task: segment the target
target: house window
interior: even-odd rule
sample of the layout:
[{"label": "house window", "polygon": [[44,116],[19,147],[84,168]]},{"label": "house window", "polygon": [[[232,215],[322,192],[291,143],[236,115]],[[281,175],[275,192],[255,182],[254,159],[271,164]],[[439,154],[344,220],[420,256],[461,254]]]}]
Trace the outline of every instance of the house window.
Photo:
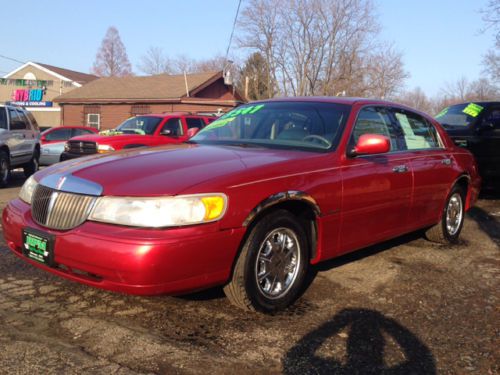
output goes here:
[{"label": "house window", "polygon": [[98,129],[100,128],[100,114],[93,114],[89,113],[88,115],[87,113],[87,120],[86,125],[90,127],[92,127]]},{"label": "house window", "polygon": [[132,105],[131,108],[131,114],[132,116],[143,115],[151,113],[150,106],[148,105]]}]

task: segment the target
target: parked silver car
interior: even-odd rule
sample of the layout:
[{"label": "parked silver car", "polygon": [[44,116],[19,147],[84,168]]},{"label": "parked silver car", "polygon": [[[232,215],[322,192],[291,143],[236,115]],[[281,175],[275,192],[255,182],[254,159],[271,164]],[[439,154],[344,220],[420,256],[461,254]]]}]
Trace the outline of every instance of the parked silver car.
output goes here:
[{"label": "parked silver car", "polygon": [[66,141],[62,141],[64,142],[60,142],[45,144],[41,146],[40,165],[44,166],[51,165],[60,161],[61,155],[65,147]]},{"label": "parked silver car", "polygon": [[11,169],[19,168],[23,168],[24,172],[27,177],[31,175],[38,170],[39,165],[40,145],[38,137],[39,133],[38,125],[33,115],[28,111],[20,107],[0,104],[0,188],[8,185]]}]

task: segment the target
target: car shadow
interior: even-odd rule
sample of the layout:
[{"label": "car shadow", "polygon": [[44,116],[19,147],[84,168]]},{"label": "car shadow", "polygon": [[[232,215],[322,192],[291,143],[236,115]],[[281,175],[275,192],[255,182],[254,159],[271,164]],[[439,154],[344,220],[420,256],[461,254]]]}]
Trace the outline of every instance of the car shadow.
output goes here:
[{"label": "car shadow", "polygon": [[[430,350],[416,335],[393,319],[385,316],[378,311],[366,309],[344,309],[331,319],[303,337],[287,352],[283,361],[285,374],[423,374],[436,374],[436,366],[434,357]],[[397,364],[387,365],[384,359],[388,352],[389,345],[393,355],[397,356]],[[345,350],[339,349],[339,345],[345,348],[346,355],[341,355]]]},{"label": "car shadow", "polygon": [[468,216],[472,218],[478,224],[482,231],[488,235],[494,242],[500,243],[500,219],[498,219],[483,209],[479,207],[472,207],[468,212]]},{"label": "car shadow", "polygon": [[326,261],[324,261],[314,266],[314,271],[325,271],[371,256],[398,246],[403,245],[423,237],[423,231],[416,231],[396,238],[345,254]]}]

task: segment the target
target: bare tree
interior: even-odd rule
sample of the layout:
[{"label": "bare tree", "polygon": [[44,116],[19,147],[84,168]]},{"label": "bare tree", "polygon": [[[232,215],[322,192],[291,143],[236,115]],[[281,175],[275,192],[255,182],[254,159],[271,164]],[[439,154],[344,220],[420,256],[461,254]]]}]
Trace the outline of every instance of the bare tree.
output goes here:
[{"label": "bare tree", "polygon": [[97,75],[110,77],[117,76],[127,76],[132,74],[131,64],[129,62],[125,47],[122,42],[117,29],[113,26],[108,29],[99,49],[96,56],[96,59],[93,65],[92,72]]},{"label": "bare tree", "polygon": [[500,46],[500,0],[489,0],[486,10],[482,10],[485,26],[483,32],[488,29],[492,29],[495,33],[495,45],[493,49],[489,50],[483,58],[482,64],[484,68],[483,72],[487,74],[492,80],[498,84],[500,84],[500,52],[499,54]]},{"label": "bare tree", "polygon": [[141,63],[138,65],[138,69],[142,72],[149,75],[153,75],[165,73],[170,74],[173,72],[172,65],[172,61],[166,56],[161,48],[157,47],[150,47],[146,53],[146,54],[141,57]]},{"label": "bare tree", "polygon": [[500,84],[500,53],[497,51],[500,51],[500,41],[497,39],[496,45],[496,49],[493,49],[487,52],[482,61],[484,69],[484,73],[486,73],[492,80],[498,84]]},{"label": "bare tree", "polygon": [[427,113],[432,114],[431,115],[435,113],[435,109],[432,102],[420,87],[417,87],[411,90],[403,92],[399,97],[395,100],[411,107]]},{"label": "bare tree", "polygon": [[441,95],[447,98],[453,98],[460,101],[466,101],[468,96],[469,88],[469,83],[466,77],[462,77],[455,82],[451,82],[446,83],[444,88],[441,89]]},{"label": "bare tree", "polygon": [[[262,55],[269,70],[266,74],[268,94],[289,95],[333,95],[345,91],[350,95],[372,95],[373,85],[381,84],[374,79],[377,72],[383,72],[383,89],[373,95],[386,96],[396,91],[406,76],[402,68],[402,62],[400,54],[393,50],[388,58],[383,55],[375,42],[379,28],[374,16],[374,8],[370,0],[250,0],[243,11],[239,27],[239,45]],[[400,65],[394,70],[396,64]]]}]

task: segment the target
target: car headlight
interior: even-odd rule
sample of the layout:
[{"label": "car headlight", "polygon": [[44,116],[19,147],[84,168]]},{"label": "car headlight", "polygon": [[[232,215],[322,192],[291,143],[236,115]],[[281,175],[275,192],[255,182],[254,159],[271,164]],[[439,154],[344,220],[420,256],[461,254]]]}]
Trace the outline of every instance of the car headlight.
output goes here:
[{"label": "car headlight", "polygon": [[70,147],[68,142],[66,142],[64,146],[64,151],[67,152],[70,150]]},{"label": "car headlight", "polygon": [[32,196],[35,189],[38,184],[38,183],[33,176],[30,176],[25,182],[22,187],[19,194],[19,198],[25,202],[29,204],[31,204]]},{"label": "car headlight", "polygon": [[98,153],[105,153],[113,151],[115,151],[115,150],[112,146],[108,145],[103,145],[99,144],[98,143],[97,148]]},{"label": "car headlight", "polygon": [[221,219],[225,213],[227,206],[227,197],[223,194],[216,193],[212,194],[187,195],[181,196],[141,198],[131,197],[102,197],[98,199],[89,217],[90,220],[115,224],[140,227],[154,227],[152,228],[190,225],[211,222]]}]

